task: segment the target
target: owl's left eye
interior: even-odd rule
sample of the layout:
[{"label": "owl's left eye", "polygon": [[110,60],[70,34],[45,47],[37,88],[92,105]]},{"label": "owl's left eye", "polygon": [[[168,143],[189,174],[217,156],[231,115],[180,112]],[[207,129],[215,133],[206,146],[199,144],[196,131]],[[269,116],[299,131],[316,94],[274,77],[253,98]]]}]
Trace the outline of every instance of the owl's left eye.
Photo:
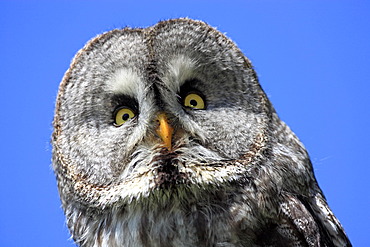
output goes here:
[{"label": "owl's left eye", "polygon": [[206,107],[204,96],[198,92],[189,92],[188,95],[187,93],[183,99],[183,105],[186,107],[194,109],[205,109]]},{"label": "owl's left eye", "polygon": [[134,112],[134,111],[127,107],[121,107],[116,110],[115,109],[114,115],[115,123],[114,121],[115,126],[119,126],[123,125],[123,124],[136,116],[136,115]]}]

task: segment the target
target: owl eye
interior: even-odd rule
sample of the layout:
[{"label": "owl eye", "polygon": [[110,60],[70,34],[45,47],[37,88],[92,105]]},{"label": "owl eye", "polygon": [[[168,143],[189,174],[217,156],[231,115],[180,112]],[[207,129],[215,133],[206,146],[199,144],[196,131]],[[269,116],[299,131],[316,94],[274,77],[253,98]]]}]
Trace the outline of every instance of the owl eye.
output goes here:
[{"label": "owl eye", "polygon": [[196,109],[205,109],[206,107],[205,103],[204,96],[197,92],[190,92],[184,97],[183,101],[183,105],[186,107]]},{"label": "owl eye", "polygon": [[119,126],[123,125],[123,124],[136,116],[136,115],[134,112],[134,111],[127,107],[121,107],[114,111],[115,126]]}]

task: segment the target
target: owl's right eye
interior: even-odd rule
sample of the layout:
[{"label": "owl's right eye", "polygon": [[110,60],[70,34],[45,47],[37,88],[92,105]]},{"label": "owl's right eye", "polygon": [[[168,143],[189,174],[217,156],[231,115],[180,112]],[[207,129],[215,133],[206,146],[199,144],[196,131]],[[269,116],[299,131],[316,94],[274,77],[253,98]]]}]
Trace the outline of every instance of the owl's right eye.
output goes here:
[{"label": "owl's right eye", "polygon": [[114,123],[115,126],[119,126],[123,125],[123,124],[136,116],[136,115],[134,112],[134,111],[127,107],[118,107],[120,108],[116,109],[113,115],[114,115],[115,122]]}]

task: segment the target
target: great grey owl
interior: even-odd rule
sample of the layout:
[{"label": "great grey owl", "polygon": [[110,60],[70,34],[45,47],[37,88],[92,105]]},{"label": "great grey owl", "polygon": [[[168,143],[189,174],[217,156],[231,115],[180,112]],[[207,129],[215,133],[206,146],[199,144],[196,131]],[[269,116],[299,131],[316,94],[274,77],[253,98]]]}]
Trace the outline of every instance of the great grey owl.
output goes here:
[{"label": "great grey owl", "polygon": [[200,21],[185,19],[175,19],[161,22],[151,27],[142,29],[118,29],[107,32],[91,40],[74,58],[60,85],[56,106],[52,141],[53,149],[53,164],[63,207],[72,237],[79,246],[90,247],[140,247],[159,247],[212,246],[216,247],[269,246],[351,246],[342,227],[330,209],[316,181],[310,160],[304,147],[287,125],[281,121],[261,87],[251,64],[234,43],[217,30]]}]

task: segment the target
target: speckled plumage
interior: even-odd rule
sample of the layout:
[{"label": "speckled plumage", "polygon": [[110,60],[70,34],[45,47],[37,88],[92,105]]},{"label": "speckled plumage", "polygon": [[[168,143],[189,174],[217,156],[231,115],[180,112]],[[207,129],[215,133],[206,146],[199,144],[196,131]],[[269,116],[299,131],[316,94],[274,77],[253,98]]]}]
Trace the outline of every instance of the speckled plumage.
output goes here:
[{"label": "speckled plumage", "polygon": [[[261,88],[251,64],[231,40],[205,23],[188,19],[177,19],[161,22],[150,28],[113,30],[96,37],[77,53],[60,86],[55,112],[53,140],[53,163],[63,207],[72,236],[78,245],[86,247],[115,247],[226,246],[230,247],[257,246],[351,246],[342,227],[329,208],[314,176],[310,160],[305,149],[293,132],[281,121]],[[170,148],[164,146],[156,131],[158,127],[157,115],[164,112],[173,131]],[[183,106],[182,96],[194,89],[205,99],[206,109],[196,110]],[[137,115],[121,126],[115,125],[113,114],[118,106],[130,106]]]}]

